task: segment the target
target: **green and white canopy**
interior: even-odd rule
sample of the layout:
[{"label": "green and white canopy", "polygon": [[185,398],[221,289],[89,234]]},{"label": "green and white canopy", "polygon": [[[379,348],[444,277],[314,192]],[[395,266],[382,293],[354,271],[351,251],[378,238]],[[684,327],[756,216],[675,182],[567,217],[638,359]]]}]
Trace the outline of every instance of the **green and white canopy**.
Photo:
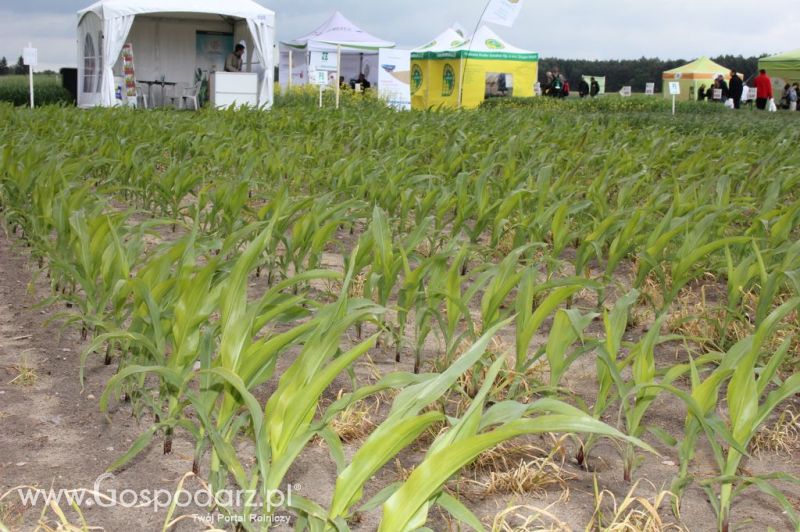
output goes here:
[{"label": "green and white canopy", "polygon": [[471,39],[466,39],[460,34],[451,28],[425,46],[412,51],[412,60],[437,59],[460,59],[464,58],[479,59],[508,60],[535,62],[539,61],[539,54],[512,46],[502,39],[486,25],[480,27]]},{"label": "green and white canopy", "polygon": [[760,59],[759,64],[759,69],[765,69],[770,77],[779,77],[788,82],[800,81],[800,49],[791,51]]}]

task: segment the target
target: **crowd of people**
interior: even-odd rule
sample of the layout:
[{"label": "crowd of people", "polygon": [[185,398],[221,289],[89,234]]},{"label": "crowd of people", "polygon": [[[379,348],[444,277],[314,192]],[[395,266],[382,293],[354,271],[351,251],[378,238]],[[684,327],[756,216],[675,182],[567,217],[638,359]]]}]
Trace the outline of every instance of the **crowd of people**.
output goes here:
[{"label": "crowd of people", "polygon": [[[697,89],[696,100],[721,103],[733,109],[740,109],[743,102],[752,103],[751,86],[733,69],[729,81],[720,73],[708,87],[704,84]],[[785,85],[782,96],[779,102],[774,102],[773,84],[766,71],[762,69],[756,77],[752,79],[752,88],[756,90],[755,105],[759,110],[769,110],[773,104],[775,108],[797,111],[800,97],[800,87],[797,83]],[[564,98],[570,96],[570,86],[568,80],[557,70],[553,72],[546,72],[544,82],[541,86],[541,93],[546,96],[558,98]],[[595,78],[591,77],[589,81],[582,77],[578,85],[578,95],[582,98],[598,96],[601,91],[600,86]]]},{"label": "crowd of people", "polygon": [[[730,83],[726,81],[723,76],[719,75],[710,86],[701,85],[698,89],[697,96],[698,101],[705,101],[723,103],[734,109],[740,109],[742,102],[751,101],[750,94],[750,88],[736,71],[732,71]],[[754,87],[756,91],[755,105],[760,110],[768,110],[774,98],[773,85],[771,79],[763,68],[753,80]],[[800,87],[797,83],[785,85],[782,98],[779,103],[775,104],[777,108],[785,109],[796,112],[798,99],[800,95]]]},{"label": "crowd of people", "polygon": [[[547,72],[545,76],[545,82],[542,87],[542,94],[546,96],[561,98],[569,97],[570,91],[570,83],[561,73],[557,72]],[[600,88],[599,84],[593,76],[589,82],[582,78],[578,86],[578,93],[581,98],[598,96],[600,92]]]}]

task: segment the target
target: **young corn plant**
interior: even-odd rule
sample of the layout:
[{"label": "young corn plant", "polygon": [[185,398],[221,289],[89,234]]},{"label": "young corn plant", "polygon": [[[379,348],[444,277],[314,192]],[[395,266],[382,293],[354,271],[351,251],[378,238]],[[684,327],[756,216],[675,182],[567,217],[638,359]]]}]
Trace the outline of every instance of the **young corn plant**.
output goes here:
[{"label": "young corn plant", "polygon": [[[444,484],[462,468],[470,463],[483,452],[499,444],[522,435],[558,432],[583,432],[601,435],[630,442],[648,450],[653,450],[641,441],[627,436],[566,403],[550,399],[542,399],[529,405],[506,401],[485,409],[485,400],[492,383],[488,378],[467,412],[451,428],[439,436],[427,452],[424,460],[414,468],[410,476],[383,504],[383,512],[379,531],[407,531],[416,530],[425,525],[431,508],[438,504],[456,518],[476,530],[484,530],[479,520],[458,500],[443,492]],[[489,372],[488,377],[495,376],[503,360],[498,360]]]},{"label": "young corn plant", "polygon": [[[792,338],[786,338],[776,352],[770,356],[764,366],[759,367],[763,345],[785,317],[800,306],[800,297],[786,302],[771,313],[758,328],[754,334],[738,342],[722,358],[719,366],[702,383],[693,363],[692,368],[692,391],[690,395],[671,387],[666,387],[685,402],[689,410],[684,437],[680,450],[681,471],[673,486],[678,496],[692,480],[688,472],[689,463],[694,459],[697,439],[704,432],[713,452],[720,476],[700,482],[717,516],[717,527],[720,532],[728,532],[731,528],[731,509],[734,498],[744,490],[753,486],[776,499],[796,529],[800,524],[800,517],[787,499],[771,482],[777,480],[800,483],[795,477],[781,473],[759,476],[743,475],[740,467],[747,454],[747,449],[761,426],[784,400],[800,392],[800,375],[794,375],[783,382],[776,377],[777,370],[787,353]],[[720,388],[727,381],[726,398],[729,412],[727,421],[714,412]]]}]

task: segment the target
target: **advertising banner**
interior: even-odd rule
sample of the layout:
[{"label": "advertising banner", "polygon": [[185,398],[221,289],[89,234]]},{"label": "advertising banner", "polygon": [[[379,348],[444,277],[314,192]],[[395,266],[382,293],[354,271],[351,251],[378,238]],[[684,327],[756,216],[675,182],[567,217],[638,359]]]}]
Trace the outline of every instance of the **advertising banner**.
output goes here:
[{"label": "advertising banner", "polygon": [[411,110],[410,84],[411,78],[411,66],[410,51],[394,49],[379,49],[379,77],[378,82],[379,96],[387,102],[390,106],[400,110]]},{"label": "advertising banner", "polygon": [[224,33],[206,32],[198,31],[196,34],[196,67],[204,72],[223,71],[225,66],[225,62],[228,55],[234,51],[234,41],[232,33]]},{"label": "advertising banner", "polygon": [[124,79],[125,92],[125,96],[130,99],[136,99],[135,71],[134,62],[133,46],[130,42],[124,45],[121,53]]}]

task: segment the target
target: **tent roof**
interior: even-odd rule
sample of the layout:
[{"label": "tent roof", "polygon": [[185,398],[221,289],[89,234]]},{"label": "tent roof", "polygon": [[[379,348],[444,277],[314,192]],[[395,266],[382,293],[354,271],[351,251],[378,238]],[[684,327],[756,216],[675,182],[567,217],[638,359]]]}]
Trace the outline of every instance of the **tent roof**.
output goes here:
[{"label": "tent roof", "polygon": [[337,11],[324,23],[312,32],[302,37],[289,41],[282,42],[283,45],[298,48],[317,48],[320,43],[323,48],[339,45],[349,48],[366,49],[393,48],[396,43],[383,40],[368,33],[357,26]]},{"label": "tent roof", "polygon": [[465,36],[461,34],[453,28],[450,27],[428,43],[413,50],[412,52],[428,52],[452,50],[459,47],[462,44],[468,40]]},{"label": "tent roof", "polygon": [[800,78],[800,49],[767,57],[760,59],[758,63],[758,68],[767,70],[767,74],[775,74],[785,81],[794,81]]},{"label": "tent roof", "polygon": [[89,12],[95,13],[101,18],[113,18],[122,16],[158,13],[197,13],[214,14],[238,18],[265,20],[269,25],[274,26],[275,18],[275,13],[252,0],[193,0],[189,1],[183,0],[100,0],[90,6],[77,12],[80,19]]},{"label": "tent roof", "polygon": [[760,59],[759,62],[770,63],[786,62],[787,61],[800,62],[800,49],[794,50],[778,54],[766,57]]},{"label": "tent roof", "polygon": [[702,57],[696,60],[677,68],[663,72],[664,76],[668,77],[669,75],[680,74],[703,74],[714,75],[721,74],[730,76],[730,69],[718,64],[706,57]]},{"label": "tent roof", "polygon": [[[431,43],[437,42],[432,47],[428,48],[431,44],[413,51],[411,57],[415,59],[436,58],[458,58],[462,57],[492,59],[511,59],[533,61],[538,61],[538,54],[533,52],[518,48],[506,42],[487,26],[483,24],[471,38],[464,40],[455,30],[449,29]],[[448,36],[454,34],[460,38],[460,44],[453,39],[448,43]]]}]

